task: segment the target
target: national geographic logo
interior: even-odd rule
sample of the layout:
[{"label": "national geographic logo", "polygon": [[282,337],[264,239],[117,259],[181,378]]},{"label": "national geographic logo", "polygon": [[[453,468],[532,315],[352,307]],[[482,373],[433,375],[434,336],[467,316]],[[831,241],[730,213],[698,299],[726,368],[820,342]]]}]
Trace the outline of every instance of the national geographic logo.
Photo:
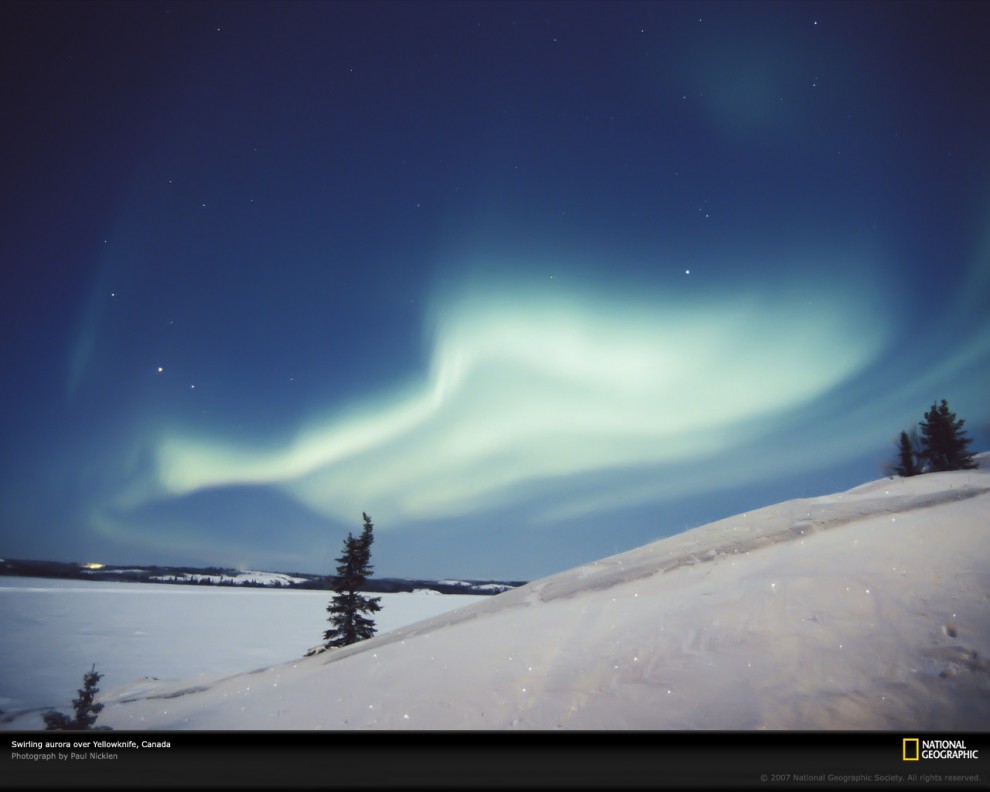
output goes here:
[{"label": "national geographic logo", "polygon": [[979,759],[979,749],[968,749],[964,740],[922,740],[918,738],[902,738],[903,761],[910,761],[948,759]]}]

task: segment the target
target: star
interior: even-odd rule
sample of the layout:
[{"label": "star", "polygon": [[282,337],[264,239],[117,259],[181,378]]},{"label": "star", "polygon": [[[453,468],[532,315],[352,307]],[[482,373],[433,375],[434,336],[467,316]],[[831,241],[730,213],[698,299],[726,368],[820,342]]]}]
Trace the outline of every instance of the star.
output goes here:
[{"label": "star", "polygon": [[157,369],[157,373],[159,373],[159,374],[163,373],[163,367],[159,366]]}]

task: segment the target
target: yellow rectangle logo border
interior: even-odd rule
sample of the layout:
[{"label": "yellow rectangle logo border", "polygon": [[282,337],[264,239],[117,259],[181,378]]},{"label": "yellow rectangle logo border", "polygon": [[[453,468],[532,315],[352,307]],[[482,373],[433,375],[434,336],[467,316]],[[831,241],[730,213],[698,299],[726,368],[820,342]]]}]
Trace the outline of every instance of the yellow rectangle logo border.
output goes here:
[{"label": "yellow rectangle logo border", "polygon": [[[920,742],[919,738],[903,738],[902,748],[903,750],[903,761],[919,761],[920,755]],[[913,756],[908,756],[908,748],[909,744],[913,744]]]}]

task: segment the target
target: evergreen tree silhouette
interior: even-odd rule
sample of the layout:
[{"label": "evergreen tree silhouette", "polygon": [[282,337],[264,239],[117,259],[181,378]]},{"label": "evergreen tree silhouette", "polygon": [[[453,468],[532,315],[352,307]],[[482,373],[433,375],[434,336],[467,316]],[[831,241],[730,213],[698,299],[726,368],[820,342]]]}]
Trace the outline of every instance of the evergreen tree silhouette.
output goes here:
[{"label": "evergreen tree silhouette", "polygon": [[898,443],[898,461],[893,471],[899,476],[906,477],[914,476],[920,474],[922,471],[918,461],[918,452],[912,439],[906,431],[902,431]]},{"label": "evergreen tree silhouette", "polygon": [[62,713],[55,711],[46,712],[43,716],[46,726],[46,730],[87,730],[92,728],[98,714],[103,710],[103,704],[94,703],[95,694],[99,692],[97,684],[102,675],[95,671],[95,663],[89,672],[84,675],[84,687],[78,690],[79,697],[73,700],[73,706],[76,717],[72,719]]},{"label": "evergreen tree silhouette", "polygon": [[330,613],[328,620],[332,626],[324,632],[325,648],[344,646],[372,637],[376,632],[374,620],[365,615],[381,611],[380,598],[363,597],[359,592],[373,568],[370,562],[370,549],[373,542],[373,525],[369,516],[363,512],[364,525],[361,536],[355,538],[350,532],[344,542],[343,554],[338,558],[337,575],[332,589],[336,592],[326,610]]},{"label": "evergreen tree silhouette", "polygon": [[973,439],[966,437],[963,428],[965,421],[957,418],[955,413],[948,409],[947,401],[943,399],[938,406],[933,402],[931,409],[925,413],[924,421],[920,422],[921,438],[920,456],[927,461],[929,471],[946,471],[972,469],[978,467],[972,455],[966,449]]}]

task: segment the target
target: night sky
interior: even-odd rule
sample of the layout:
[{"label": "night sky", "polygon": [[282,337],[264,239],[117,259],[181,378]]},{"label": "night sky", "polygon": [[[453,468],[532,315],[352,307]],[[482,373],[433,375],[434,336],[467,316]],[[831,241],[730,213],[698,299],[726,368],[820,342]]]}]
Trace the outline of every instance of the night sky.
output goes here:
[{"label": "night sky", "polygon": [[936,399],[947,399],[983,451],[990,445],[990,13],[985,3],[311,2],[0,3],[2,392],[0,460],[0,556],[87,562],[216,565],[326,574],[365,510],[376,522],[375,575],[533,579],[754,507],[843,489],[882,476],[898,439]]}]

